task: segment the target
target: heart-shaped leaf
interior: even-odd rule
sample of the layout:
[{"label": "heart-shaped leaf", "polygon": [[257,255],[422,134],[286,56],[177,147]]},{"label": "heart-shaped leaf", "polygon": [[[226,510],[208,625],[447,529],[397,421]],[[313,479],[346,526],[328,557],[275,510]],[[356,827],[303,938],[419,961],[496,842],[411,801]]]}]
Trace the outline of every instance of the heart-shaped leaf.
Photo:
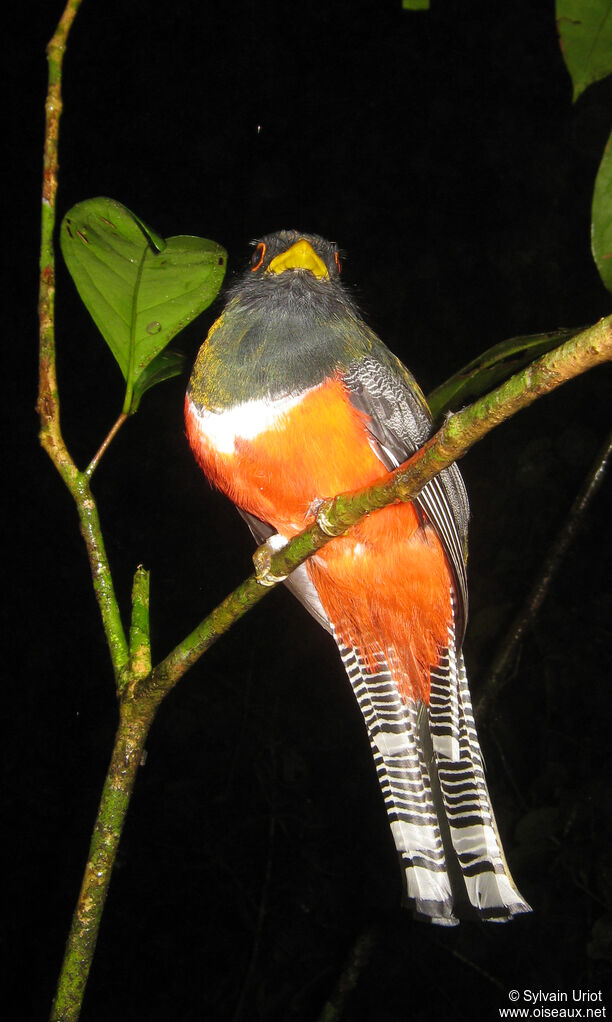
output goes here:
[{"label": "heart-shaped leaf", "polygon": [[225,250],[215,242],[191,236],[177,236],[164,240],[128,209],[114,200],[102,197],[78,203],[66,215],[61,224],[60,243],[64,259],[82,299],[117,361],[126,381],[126,395],[123,410],[125,414],[133,413],[146,389],[168,376],[161,362],[141,379],[172,338],[211,303],[219,291],[225,272],[227,258]]},{"label": "heart-shaped leaf", "polygon": [[556,19],[562,53],[573,84],[573,100],[575,101],[588,86],[612,73],[612,7],[609,0],[556,0]]},{"label": "heart-shaped leaf", "polygon": [[608,290],[612,291],[612,133],[608,140],[596,178],[592,206],[591,243],[593,256],[603,281]]}]

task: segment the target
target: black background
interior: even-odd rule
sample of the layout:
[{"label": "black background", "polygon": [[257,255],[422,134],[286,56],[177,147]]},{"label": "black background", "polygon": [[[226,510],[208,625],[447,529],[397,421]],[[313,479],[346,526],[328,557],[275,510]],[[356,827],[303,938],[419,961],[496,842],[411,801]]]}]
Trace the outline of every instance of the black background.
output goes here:
[{"label": "black background", "polygon": [[[586,519],[498,704],[500,726],[482,731],[490,785],[512,871],[535,913],[504,928],[466,923],[451,933],[416,924],[399,908],[400,878],[361,720],[331,642],[285,592],[274,592],[213,649],[167,699],[153,728],[121,846],[82,1020],[316,1019],[361,935],[373,933],[373,950],[344,1013],[347,1020],[496,1019],[510,988],[552,991],[610,990],[612,877],[610,793],[610,487],[607,481]],[[184,0],[169,5],[85,0],[71,34],[65,65],[58,213],[96,194],[117,198],[163,234],[193,233],[216,239],[230,251],[230,276],[245,262],[249,239],[284,226],[324,234],[345,249],[345,274],[371,324],[428,389],[503,337],[593,322],[610,308],[588,248],[592,185],[607,136],[612,95],[608,82],[592,87],[575,105],[558,46],[553,3],[473,4],[439,0],[427,14],[401,12],[399,1],[210,4]],[[116,723],[111,673],[73,505],[36,440],[36,287],[46,45],[62,6],[25,3],[12,14],[4,38],[13,143],[6,154],[5,337],[6,560],[5,703],[7,714],[7,956],[25,1020],[47,1017]],[[133,569],[141,562],[151,569],[154,652],[158,660],[250,571],[251,542],[240,519],[199,474],[183,437],[183,377],[150,392],[101,464],[93,481],[120,600],[127,609]],[[490,661],[609,429],[610,373],[606,367],[570,384],[486,439],[462,465],[471,497],[471,622],[465,647],[476,696],[482,691]],[[58,262],[58,365],[64,435],[79,466],[85,466],[121,408],[122,378]],[[179,339],[191,363],[219,303]]]}]

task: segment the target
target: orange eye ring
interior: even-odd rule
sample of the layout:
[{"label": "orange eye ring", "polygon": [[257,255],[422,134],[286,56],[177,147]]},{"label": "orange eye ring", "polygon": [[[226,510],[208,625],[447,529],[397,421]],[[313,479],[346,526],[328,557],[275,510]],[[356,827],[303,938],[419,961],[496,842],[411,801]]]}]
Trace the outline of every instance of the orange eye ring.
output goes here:
[{"label": "orange eye ring", "polygon": [[256,271],[262,266],[266,252],[266,244],[263,242],[259,242],[252,256],[251,260],[252,272]]},{"label": "orange eye ring", "polygon": [[342,270],[342,266],[339,254],[337,251],[334,253],[334,257],[336,265],[338,272],[338,274],[341,274]]}]

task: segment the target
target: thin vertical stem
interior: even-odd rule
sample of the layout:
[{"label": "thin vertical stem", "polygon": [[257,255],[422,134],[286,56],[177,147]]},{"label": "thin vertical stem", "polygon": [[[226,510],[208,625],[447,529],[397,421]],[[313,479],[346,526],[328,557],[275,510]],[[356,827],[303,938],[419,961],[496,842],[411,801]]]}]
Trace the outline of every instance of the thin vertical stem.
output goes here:
[{"label": "thin vertical stem", "polygon": [[48,69],[48,83],[43,168],[39,301],[40,342],[39,357],[39,395],[37,407],[41,421],[41,441],[52,457],[67,483],[77,470],[66,450],[61,436],[59,414],[59,400],[56,375],[54,316],[55,284],[55,260],[53,240],[56,217],[56,200],[59,161],[58,156],[59,126],[62,107],[61,82],[63,59],[69,32],[82,0],[68,0],[55,32],[47,47]]},{"label": "thin vertical stem", "polygon": [[95,502],[89,488],[88,475],[80,472],[69,453],[62,436],[60,422],[60,404],[57,386],[54,314],[55,294],[55,259],[53,239],[56,220],[56,201],[59,162],[58,157],[59,129],[62,106],[61,86],[63,61],[69,32],[82,0],[68,0],[55,32],[47,47],[48,81],[43,169],[39,301],[40,344],[39,349],[39,389],[37,407],[41,423],[40,440],[68,488],[77,506],[82,532],[86,544],[96,593],[117,684],[128,664],[128,647],[121,620]]}]

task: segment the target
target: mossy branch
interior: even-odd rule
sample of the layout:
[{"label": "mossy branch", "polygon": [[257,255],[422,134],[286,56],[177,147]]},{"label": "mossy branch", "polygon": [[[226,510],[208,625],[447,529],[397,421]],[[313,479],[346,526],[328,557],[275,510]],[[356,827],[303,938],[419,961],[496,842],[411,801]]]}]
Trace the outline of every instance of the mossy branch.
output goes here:
[{"label": "mossy branch", "polygon": [[80,892],[74,912],[65,951],[56,994],[50,1014],[50,1022],[77,1022],[79,1016],[97,941],[101,919],[121,835],[138,769],[143,759],[144,747],[153,717],[130,702],[122,703],[118,729],[94,827]]},{"label": "mossy branch", "polygon": [[[471,405],[448,417],[438,432],[404,465],[371,486],[335,497],[320,508],[315,522],[280,551],[272,554],[269,571],[277,578],[288,575],[334,537],[341,535],[364,516],[393,502],[413,499],[428,481],[463,455],[494,428],[545,394],[603,362],[612,360],[612,315],[550,352]],[[129,697],[157,704],[192,665],[216,640],[265,595],[271,586],[262,586],[254,573],[238,587],[144,679],[132,681]]]},{"label": "mossy branch", "polygon": [[132,678],[145,678],[151,671],[151,655],[149,609],[150,583],[150,574],[140,565],[135,572],[132,591],[132,614],[130,628],[130,671]]}]

